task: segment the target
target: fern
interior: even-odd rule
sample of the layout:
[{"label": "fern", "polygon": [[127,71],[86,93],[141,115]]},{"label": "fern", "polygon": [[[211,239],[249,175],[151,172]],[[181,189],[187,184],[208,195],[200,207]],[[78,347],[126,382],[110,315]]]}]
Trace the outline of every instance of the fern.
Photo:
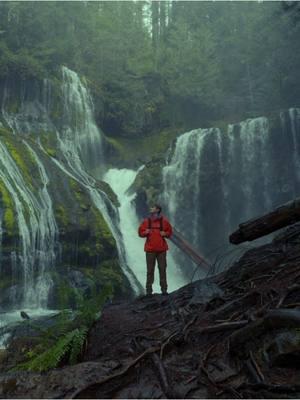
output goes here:
[{"label": "fern", "polygon": [[[56,324],[49,328],[45,329],[29,324],[40,332],[40,343],[28,352],[27,355],[30,359],[14,368],[12,371],[23,370],[41,372],[57,367],[63,360],[67,360],[69,364],[73,364],[77,362],[84,346],[90,326],[99,318],[102,309],[107,299],[113,297],[113,291],[112,286],[108,285],[99,294],[94,296],[92,299],[86,300],[82,297],[80,306],[75,314],[75,318],[71,319],[68,311],[62,311]],[[56,344],[51,345],[55,340]]]},{"label": "fern", "polygon": [[21,364],[17,366],[14,370],[21,370],[41,372],[46,371],[49,369],[57,367],[60,362],[65,355],[70,351],[74,337],[78,332],[78,328],[68,333],[58,340],[56,344],[49,349],[45,351],[31,360]]},{"label": "fern", "polygon": [[79,329],[78,328],[76,333],[73,338],[72,345],[69,357],[69,362],[70,364],[74,364],[77,362],[78,358],[81,353],[88,334],[88,330],[85,326],[84,328]]}]

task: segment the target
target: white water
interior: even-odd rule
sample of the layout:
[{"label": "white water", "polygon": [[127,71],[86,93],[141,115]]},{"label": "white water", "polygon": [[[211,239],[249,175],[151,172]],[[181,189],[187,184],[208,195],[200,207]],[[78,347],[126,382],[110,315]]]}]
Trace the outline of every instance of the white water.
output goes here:
[{"label": "white water", "polygon": [[[267,118],[263,117],[248,119],[238,124],[228,126],[227,132],[223,132],[216,128],[200,129],[185,133],[177,139],[174,152],[168,163],[163,169],[163,183],[164,191],[161,200],[176,227],[200,253],[204,253],[208,257],[220,257],[229,250],[228,236],[240,223],[263,213],[299,195],[300,185],[300,143],[299,139],[300,113],[299,109],[292,109],[281,113],[281,126],[271,124]],[[177,261],[181,256],[176,256]]]},{"label": "white water", "polygon": [[[12,325],[23,322],[24,321],[20,314],[20,310],[15,310],[15,311],[4,313],[0,313],[0,330],[1,332],[1,328],[7,328],[11,325]],[[21,310],[24,311],[29,315],[30,319],[34,320],[34,319],[38,317],[49,316],[57,314],[59,312],[56,310],[48,310],[44,308],[38,308],[34,309],[30,308],[26,309],[27,308]],[[5,333],[1,335],[0,336],[0,349],[5,348],[6,341],[10,338],[10,333]]]},{"label": "white water", "polygon": [[189,223],[189,238],[192,244],[196,244],[195,242],[197,235],[201,229],[201,225],[192,215],[195,211],[201,191],[197,178],[200,174],[202,150],[206,137],[212,130],[202,129],[197,129],[180,136],[177,140],[176,144],[176,148],[170,164],[163,168],[163,184],[164,190],[162,194],[162,203],[167,205],[169,214],[171,219],[178,224],[183,223],[180,219],[181,214],[177,211],[181,206],[181,202],[178,200],[180,196],[186,196],[186,188],[189,183],[191,187],[188,195],[192,205],[190,210],[191,216]]},{"label": "white water", "polygon": [[[9,84],[7,81],[4,86],[1,110],[2,117],[7,125],[15,135],[20,135],[25,136],[28,134],[42,132],[53,132],[53,127],[49,115],[50,84],[49,79],[44,79],[43,86],[41,91],[38,83],[30,85],[30,90],[28,90],[29,87],[28,82],[24,81],[21,84],[19,90],[19,95],[18,99],[15,92],[10,92]],[[9,104],[13,104],[13,108],[17,108],[12,112]]]},{"label": "white water", "polygon": [[55,266],[56,255],[55,253],[58,236],[58,229],[54,214],[52,200],[49,194],[48,189],[49,179],[43,164],[37,154],[28,143],[24,142],[36,163],[41,177],[42,185],[39,189],[40,209],[39,218],[40,234],[38,238],[37,246],[39,250],[39,275],[36,283],[35,292],[38,299],[38,304],[42,304],[46,306],[50,289],[52,286],[52,282],[50,274]]},{"label": "white water", "polygon": [[78,75],[74,71],[62,66],[63,81],[62,88],[64,100],[64,113],[63,118],[64,122],[63,135],[64,147],[71,152],[72,157],[77,156],[80,158],[86,169],[90,171],[94,168],[104,163],[104,159],[102,143],[102,136],[94,120],[94,112],[92,99],[87,89],[82,83]]},{"label": "white water", "polygon": [[[102,150],[102,141],[101,134],[96,125],[94,120],[91,100],[86,89],[85,89],[76,73],[63,66],[63,80],[64,112],[64,117],[66,124],[62,132],[57,132],[58,143],[65,158],[65,166],[57,160],[53,158],[53,162],[66,173],[75,179],[87,189],[93,202],[104,218],[115,239],[118,252],[120,265],[131,284],[134,291],[139,294],[139,288],[132,272],[128,267],[124,245],[122,236],[118,228],[118,211],[115,206],[111,203],[106,193],[97,188],[95,179],[87,172],[82,161],[86,158],[86,165],[90,164],[87,157],[94,157],[94,167],[97,159],[99,164],[103,163]],[[86,150],[82,151],[82,146]],[[69,118],[73,115],[73,119]],[[80,129],[84,129],[83,133]]]},{"label": "white water", "polygon": [[[37,308],[47,306],[48,293],[51,286],[51,280],[45,272],[50,270],[53,265],[55,256],[54,251],[54,239],[56,235],[56,226],[51,204],[50,196],[46,194],[47,190],[45,182],[43,182],[43,188],[38,190],[38,195],[34,194],[25,181],[17,165],[10,155],[4,143],[0,142],[0,176],[10,194],[15,206],[16,215],[21,243],[21,249],[16,259],[15,274],[19,270],[23,277],[23,292],[22,307]],[[12,292],[12,304],[16,298]],[[40,178],[45,179],[46,175],[44,175]],[[39,172],[46,174],[44,170]]]},{"label": "white water", "polygon": [[[109,169],[103,178],[112,188],[117,195],[120,203],[119,211],[120,219],[120,228],[124,241],[126,254],[129,266],[142,286],[145,287],[146,279],[146,264],[144,248],[145,239],[138,237],[138,229],[139,225],[142,221],[138,220],[133,203],[136,194],[128,194],[127,191],[134,181],[137,174],[141,169],[135,171],[127,169]],[[168,290],[173,291],[186,284],[169,250],[167,259],[168,265],[167,271],[168,281]],[[158,270],[156,267],[153,290],[160,293]],[[170,249],[173,245],[174,246],[172,242],[168,241]]]}]

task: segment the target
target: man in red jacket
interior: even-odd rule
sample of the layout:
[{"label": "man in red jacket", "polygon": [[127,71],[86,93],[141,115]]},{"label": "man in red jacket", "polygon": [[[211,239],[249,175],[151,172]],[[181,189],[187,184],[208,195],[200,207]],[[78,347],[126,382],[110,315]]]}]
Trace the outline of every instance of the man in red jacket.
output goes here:
[{"label": "man in red jacket", "polygon": [[147,273],[146,292],[147,296],[152,294],[152,287],[154,280],[154,273],[156,260],[157,260],[160,278],[160,283],[162,294],[167,296],[167,286],[166,267],[167,269],[166,253],[168,249],[168,245],[165,238],[169,238],[172,234],[172,227],[168,220],[163,216],[161,214],[161,207],[157,204],[150,208],[150,216],[143,221],[139,227],[138,232],[139,236],[146,238],[144,249],[146,253]]}]

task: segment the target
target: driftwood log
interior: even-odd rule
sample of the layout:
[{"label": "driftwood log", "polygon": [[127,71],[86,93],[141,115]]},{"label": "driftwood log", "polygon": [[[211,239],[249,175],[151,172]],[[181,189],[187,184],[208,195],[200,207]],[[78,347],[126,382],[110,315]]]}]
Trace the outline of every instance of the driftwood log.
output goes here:
[{"label": "driftwood log", "polygon": [[264,215],[260,217],[252,219],[241,224],[240,224],[238,229],[230,235],[229,239],[230,243],[234,244],[238,244],[247,241],[251,241],[271,233],[279,229],[292,224],[296,222],[300,221],[300,197],[294,200],[284,204],[271,212]]}]

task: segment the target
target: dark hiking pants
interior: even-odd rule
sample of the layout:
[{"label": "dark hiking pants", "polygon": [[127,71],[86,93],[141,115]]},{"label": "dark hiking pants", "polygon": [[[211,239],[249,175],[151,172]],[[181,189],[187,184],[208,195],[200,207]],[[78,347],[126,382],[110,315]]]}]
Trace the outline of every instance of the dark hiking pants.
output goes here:
[{"label": "dark hiking pants", "polygon": [[166,252],[146,252],[147,274],[146,290],[147,294],[151,294],[152,292],[152,287],[154,280],[154,275],[156,259],[158,265],[160,280],[161,291],[166,293],[167,289],[167,282],[166,271],[167,265],[166,256]]}]

